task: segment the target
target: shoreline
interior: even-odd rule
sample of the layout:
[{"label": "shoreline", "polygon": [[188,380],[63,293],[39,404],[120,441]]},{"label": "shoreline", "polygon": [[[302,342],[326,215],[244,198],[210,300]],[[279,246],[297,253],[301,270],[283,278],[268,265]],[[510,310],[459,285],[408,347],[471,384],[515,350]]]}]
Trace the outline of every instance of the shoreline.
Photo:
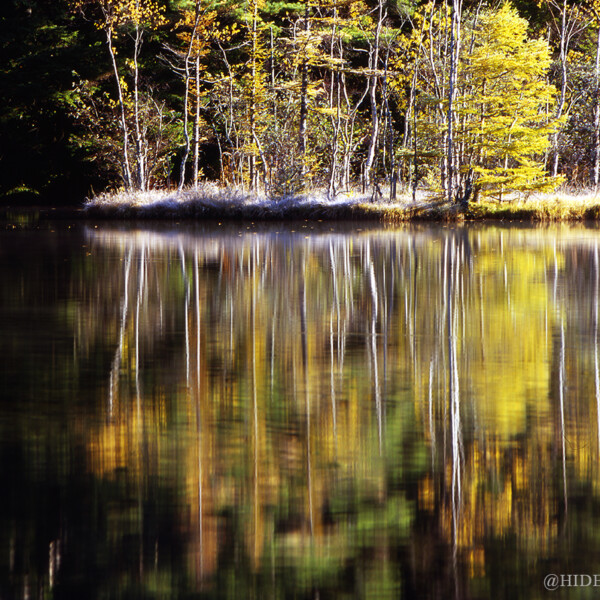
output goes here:
[{"label": "shoreline", "polygon": [[464,207],[424,195],[416,202],[406,197],[393,203],[381,199],[373,201],[366,195],[350,195],[331,200],[319,195],[293,197],[282,199],[270,199],[209,186],[199,190],[185,190],[181,193],[158,190],[141,193],[104,193],[80,205],[51,207],[14,205],[0,207],[0,220],[7,221],[23,218],[42,221],[71,219],[77,220],[124,221],[132,220],[238,221],[367,221],[385,223],[431,222],[515,222],[540,223],[563,222],[589,222],[600,221],[600,195],[591,192],[571,194],[557,192],[524,199],[511,199],[500,201],[485,199]]}]

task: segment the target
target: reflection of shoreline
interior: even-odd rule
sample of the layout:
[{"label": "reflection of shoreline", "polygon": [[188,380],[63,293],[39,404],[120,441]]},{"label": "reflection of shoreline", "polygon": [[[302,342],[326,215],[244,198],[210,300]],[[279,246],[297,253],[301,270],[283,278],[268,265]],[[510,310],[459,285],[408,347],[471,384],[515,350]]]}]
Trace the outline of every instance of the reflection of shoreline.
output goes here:
[{"label": "reflection of shoreline", "polygon": [[[104,247],[160,249],[202,249],[214,255],[225,243],[229,249],[243,246],[258,235],[265,241],[280,242],[297,244],[300,240],[310,240],[311,247],[327,248],[330,243],[342,243],[350,235],[358,242],[368,240],[382,242],[403,242],[417,248],[436,242],[450,234],[469,235],[472,242],[478,243],[480,234],[485,235],[485,247],[498,244],[498,251],[508,242],[513,247],[539,249],[551,242],[556,244],[557,249],[567,247],[595,247],[598,241],[599,230],[584,226],[514,224],[510,225],[498,223],[494,225],[468,224],[444,226],[440,225],[408,224],[389,225],[384,227],[377,223],[297,221],[274,222],[216,221],[203,221],[195,222],[137,221],[137,222],[86,224],[84,230],[87,239]],[[491,245],[490,237],[494,238]]]},{"label": "reflection of shoreline", "polygon": [[[357,236],[374,235],[378,237],[389,238],[409,231],[414,234],[419,229],[414,226],[399,226],[382,229],[381,225],[370,223],[342,222],[338,223],[311,221],[262,222],[240,221],[209,221],[191,222],[187,221],[182,223],[163,222],[107,223],[88,225],[84,229],[90,237],[109,244],[120,236],[124,238],[139,238],[143,235],[146,242],[153,236],[164,239],[164,243],[173,243],[178,246],[180,242],[188,238],[198,239],[203,237],[218,238],[226,238],[233,241],[241,236],[265,235],[271,237],[301,239],[307,236],[315,236],[331,238],[344,237],[350,234]],[[426,227],[427,232],[438,230],[436,228]]]},{"label": "reflection of shoreline", "polygon": [[258,240],[263,243],[291,246],[300,246],[309,243],[312,248],[327,249],[332,242],[334,245],[343,244],[349,236],[359,244],[363,244],[367,240],[389,243],[403,240],[406,244],[421,240],[418,244],[430,242],[441,229],[428,229],[428,233],[419,233],[411,228],[384,229],[375,226],[371,227],[360,224],[344,224],[333,227],[327,223],[308,223],[304,222],[279,224],[215,222],[194,224],[186,223],[182,225],[164,224],[144,227],[139,224],[133,229],[130,225],[116,226],[86,226],[84,230],[88,242],[107,248],[132,248],[136,250],[146,249],[154,251],[168,250],[176,252],[198,250],[207,258],[218,258],[219,252],[225,249],[229,251],[239,250]]}]

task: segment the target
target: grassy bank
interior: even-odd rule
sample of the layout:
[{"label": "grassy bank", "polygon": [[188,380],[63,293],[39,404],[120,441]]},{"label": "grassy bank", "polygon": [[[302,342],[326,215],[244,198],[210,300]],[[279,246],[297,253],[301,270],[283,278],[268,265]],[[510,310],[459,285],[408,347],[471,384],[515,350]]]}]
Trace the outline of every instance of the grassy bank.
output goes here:
[{"label": "grassy bank", "polygon": [[539,222],[600,220],[600,195],[589,193],[557,193],[533,196],[526,199],[513,198],[500,202],[486,199],[469,205],[466,210],[422,193],[415,201],[410,195],[401,196],[393,203],[383,199],[373,199],[370,195],[344,194],[330,200],[319,194],[272,199],[234,190],[229,190],[210,185],[206,185],[197,190],[172,191],[126,192],[103,193],[86,202],[83,212],[85,216],[97,218],[128,219],[199,219],[291,220],[296,219],[325,220],[351,219],[356,220],[377,220],[385,222],[397,222],[417,220],[446,221],[509,220]]}]

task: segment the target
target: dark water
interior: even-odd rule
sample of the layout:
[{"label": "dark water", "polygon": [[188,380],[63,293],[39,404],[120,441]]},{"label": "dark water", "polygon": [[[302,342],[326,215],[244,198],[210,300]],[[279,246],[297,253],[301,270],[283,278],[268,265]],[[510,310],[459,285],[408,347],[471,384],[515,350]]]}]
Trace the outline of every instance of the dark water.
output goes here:
[{"label": "dark water", "polygon": [[278,227],[252,225],[90,226],[61,224],[38,227],[6,226],[0,234],[0,598],[534,598],[597,597],[600,587],[600,351],[599,344],[600,232],[583,228],[367,228],[303,223]]}]

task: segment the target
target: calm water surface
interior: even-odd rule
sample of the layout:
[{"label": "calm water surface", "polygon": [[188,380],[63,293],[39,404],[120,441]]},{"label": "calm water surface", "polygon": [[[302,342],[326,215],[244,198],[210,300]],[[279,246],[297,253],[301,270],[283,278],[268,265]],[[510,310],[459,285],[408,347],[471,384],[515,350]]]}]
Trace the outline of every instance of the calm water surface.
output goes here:
[{"label": "calm water surface", "polygon": [[366,228],[325,224],[120,226],[55,224],[25,227],[2,226],[0,240],[0,598],[538,598],[593,597],[599,592],[584,578],[554,592],[543,587],[546,575],[600,574],[600,231],[581,227],[519,228],[481,227]]}]

